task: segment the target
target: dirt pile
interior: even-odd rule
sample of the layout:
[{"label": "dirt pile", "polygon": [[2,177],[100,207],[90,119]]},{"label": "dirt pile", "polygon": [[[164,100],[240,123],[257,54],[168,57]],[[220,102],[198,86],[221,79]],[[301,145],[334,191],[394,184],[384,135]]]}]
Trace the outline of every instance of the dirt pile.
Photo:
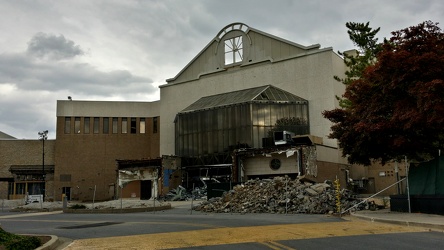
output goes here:
[{"label": "dirt pile", "polygon": [[[227,213],[297,213],[320,214],[333,213],[337,211],[337,193],[332,183],[319,183],[303,182],[298,179],[292,180],[286,177],[277,177],[273,179],[250,180],[243,184],[235,186],[232,190],[226,193],[221,197],[211,199],[203,202],[194,208],[194,210],[206,212]],[[339,191],[340,193],[340,200],[341,212],[359,202],[354,196],[350,190],[343,189]]]}]

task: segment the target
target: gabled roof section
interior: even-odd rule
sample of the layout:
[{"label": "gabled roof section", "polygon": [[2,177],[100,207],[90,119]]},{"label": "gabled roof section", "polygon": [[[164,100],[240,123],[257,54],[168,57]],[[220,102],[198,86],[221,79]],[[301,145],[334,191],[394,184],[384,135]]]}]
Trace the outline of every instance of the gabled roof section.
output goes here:
[{"label": "gabled roof section", "polygon": [[[268,61],[273,63],[288,59],[324,51],[321,49],[319,44],[304,46],[250,27],[243,23],[237,22],[228,25],[223,28],[175,77],[166,80],[168,84],[173,84],[198,79],[202,76],[210,74],[224,71],[233,65],[224,63],[225,56],[224,49],[227,45],[224,42],[235,37],[242,37],[242,46],[243,54],[241,63],[234,63],[237,65],[245,66]],[[161,88],[167,86],[162,84]]]},{"label": "gabled roof section", "polygon": [[1,131],[0,132],[0,139],[18,139],[5,133]]},{"label": "gabled roof section", "polygon": [[304,104],[309,103],[304,99],[299,97],[288,92],[278,88],[271,85],[264,86],[247,89],[236,91],[210,96],[203,97],[186,108],[179,113],[180,114],[221,107],[244,103],[259,102],[291,103]]}]

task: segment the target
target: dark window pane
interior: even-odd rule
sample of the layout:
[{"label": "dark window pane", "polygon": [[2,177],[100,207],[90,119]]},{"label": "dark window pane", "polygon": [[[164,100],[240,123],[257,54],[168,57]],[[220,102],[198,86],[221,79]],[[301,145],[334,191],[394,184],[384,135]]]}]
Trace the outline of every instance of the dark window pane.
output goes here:
[{"label": "dark window pane", "polygon": [[93,132],[94,134],[98,134],[99,132],[99,124],[100,120],[99,117],[94,117]]},{"label": "dark window pane", "polygon": [[130,130],[131,128],[130,132],[131,134],[135,134],[136,132],[136,118],[131,118],[131,123],[130,125],[131,127]]},{"label": "dark window pane", "polygon": [[70,131],[71,121],[71,117],[65,117],[65,134],[69,134],[71,130]]},{"label": "dark window pane", "polygon": [[109,119],[108,117],[104,117],[103,120],[103,134],[109,134]]}]

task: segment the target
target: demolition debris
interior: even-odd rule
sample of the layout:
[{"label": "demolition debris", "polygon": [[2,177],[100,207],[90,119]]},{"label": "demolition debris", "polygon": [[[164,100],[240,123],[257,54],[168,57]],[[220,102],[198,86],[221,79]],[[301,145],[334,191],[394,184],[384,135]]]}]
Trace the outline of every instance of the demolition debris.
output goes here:
[{"label": "demolition debris", "polygon": [[[203,212],[226,213],[292,213],[321,214],[334,213],[337,211],[336,202],[336,194],[332,184],[328,182],[318,183],[304,182],[298,179],[292,180],[287,177],[275,177],[274,179],[250,180],[243,184],[235,186],[232,190],[225,193],[222,197],[212,198],[208,201],[204,201],[199,205],[192,209]],[[353,206],[359,202],[350,190],[342,189],[340,193],[341,212]]]}]

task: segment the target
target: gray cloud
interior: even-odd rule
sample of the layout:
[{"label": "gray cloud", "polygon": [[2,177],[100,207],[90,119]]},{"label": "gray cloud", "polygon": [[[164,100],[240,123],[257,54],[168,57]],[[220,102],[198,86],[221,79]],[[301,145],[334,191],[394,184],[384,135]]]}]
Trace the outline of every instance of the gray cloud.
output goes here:
[{"label": "gray cloud", "polygon": [[68,91],[84,95],[91,95],[107,97],[108,96],[128,94],[136,94],[140,92],[153,92],[157,90],[152,84],[152,80],[148,78],[134,75],[129,70],[114,70],[107,72],[101,71],[89,64],[84,63],[62,62],[42,62],[30,60],[27,54],[0,54],[0,83],[14,83],[19,90],[23,90]]},{"label": "gray cloud", "polygon": [[57,36],[40,32],[35,34],[32,38],[28,43],[27,54],[31,55],[41,59],[46,58],[55,60],[59,60],[72,58],[76,56],[85,54],[79,45],[75,45],[73,41],[67,39],[62,35]]},{"label": "gray cloud", "polygon": [[444,1],[438,0],[419,1],[415,0],[374,0],[370,1],[340,0],[321,1],[285,0],[268,1],[260,0],[232,0],[216,1],[198,0],[188,1],[166,0],[134,1],[96,1],[79,0],[71,1],[1,1],[0,28],[3,32],[0,41],[0,130],[19,138],[36,138],[36,131],[50,129],[50,137],[55,135],[55,107],[57,99],[65,99],[69,94],[76,100],[108,100],[151,101],[159,98],[158,85],[165,83],[165,79],[173,77],[198,53],[209,43],[225,25],[235,22],[242,22],[252,27],[303,45],[319,44],[323,47],[331,47],[341,51],[353,48],[346,32],[345,23],[349,21],[358,22],[370,21],[371,27],[381,27],[380,38],[389,37],[391,32],[429,20],[444,23]]}]

